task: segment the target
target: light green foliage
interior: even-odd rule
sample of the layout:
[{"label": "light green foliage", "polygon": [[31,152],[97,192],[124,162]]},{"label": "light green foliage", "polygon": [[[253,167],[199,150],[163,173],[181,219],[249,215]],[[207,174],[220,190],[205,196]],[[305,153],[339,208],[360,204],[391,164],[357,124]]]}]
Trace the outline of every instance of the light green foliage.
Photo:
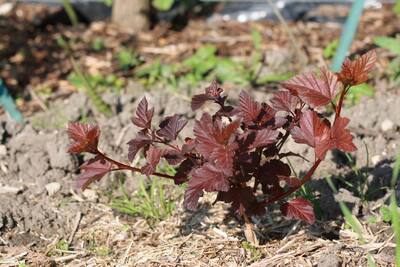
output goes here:
[{"label": "light green foliage", "polygon": [[113,3],[113,0],[103,0],[103,2],[106,6],[111,7]]},{"label": "light green foliage", "polygon": [[152,0],[152,6],[161,11],[167,11],[171,9],[172,5],[173,5],[175,0]]},{"label": "light green foliage", "polygon": [[391,221],[392,218],[390,208],[388,206],[384,205],[382,206],[381,206],[379,210],[382,221],[387,222],[387,223]]},{"label": "light green foliage", "polygon": [[139,65],[140,61],[138,55],[131,50],[130,49],[126,49],[124,48],[118,52],[117,59],[118,57],[118,63],[120,68],[126,70],[134,67],[138,65]]},{"label": "light green foliage", "polygon": [[323,56],[325,59],[329,59],[334,57],[336,50],[339,44],[339,40],[337,39],[335,39],[328,44],[323,51]]},{"label": "light green foliage", "polygon": [[400,16],[400,0],[396,0],[395,5],[393,9],[394,12],[399,16]]},{"label": "light green foliage", "polygon": [[71,23],[74,27],[78,25],[78,18],[76,13],[70,1],[71,0],[62,0],[63,5],[69,19]]},{"label": "light green foliage", "polygon": [[83,72],[80,66],[73,57],[71,50],[71,46],[63,37],[59,36],[56,40],[59,46],[64,49],[67,53],[74,72],[72,79],[74,83],[79,81],[80,85],[80,88],[83,88],[86,94],[91,101],[99,112],[103,113],[105,115],[110,116],[112,113],[111,109],[109,105],[103,101],[101,97],[97,91],[95,86],[88,75]]},{"label": "light green foliage", "polygon": [[105,48],[104,40],[102,38],[98,37],[94,39],[91,44],[91,49],[96,52],[99,52],[104,50]]},{"label": "light green foliage", "polygon": [[[113,74],[110,74],[106,76],[105,77],[100,74],[97,74],[93,75],[88,75],[87,74],[86,79],[96,90],[96,92],[100,93],[105,91],[109,89],[111,89],[116,92],[118,92],[122,89],[124,85],[124,81]],[[78,89],[81,90],[85,90],[86,88],[86,80],[74,72],[70,74],[69,73],[68,78],[67,78],[70,83]]]},{"label": "light green foliage", "polygon": [[169,85],[175,88],[177,85],[177,79],[175,74],[177,67],[176,65],[172,65],[162,64],[160,60],[156,60],[155,62],[141,66],[135,73],[137,77],[141,78],[141,80],[146,86],[150,86],[159,83],[163,85]]},{"label": "light green foliage", "polygon": [[140,182],[138,191],[133,196],[129,196],[124,189],[123,185],[121,184],[122,197],[114,198],[111,203],[111,207],[119,212],[134,216],[139,216],[145,218],[148,222],[151,225],[166,218],[171,215],[175,207],[174,201],[170,199],[166,196],[166,190],[169,181],[157,177],[153,177],[152,179]]},{"label": "light green foliage", "polygon": [[400,153],[397,157],[393,170],[392,176],[391,183],[392,192],[390,198],[390,208],[392,227],[395,234],[396,247],[395,250],[396,254],[395,258],[396,258],[395,262],[397,267],[400,267],[400,216],[398,211],[398,207],[395,190],[396,184],[397,184],[400,172]]},{"label": "light green foliage", "polygon": [[64,251],[68,251],[69,249],[69,245],[67,241],[63,239],[61,239],[56,245],[56,249],[58,249]]},{"label": "light green foliage", "polygon": [[398,82],[400,77],[400,40],[399,38],[395,38],[382,36],[379,36],[374,38],[374,43],[378,46],[388,50],[397,56],[390,62],[389,67],[389,73],[391,80],[396,81]]},{"label": "light green foliage", "polygon": [[345,104],[350,106],[358,104],[362,98],[363,97],[372,97],[374,94],[374,88],[370,85],[366,83],[365,83],[354,86],[352,86],[349,91],[346,95]]},{"label": "light green foliage", "polygon": [[255,247],[249,242],[247,241],[243,241],[242,244],[242,246],[246,251],[248,253],[251,255],[251,259],[252,261],[256,261],[260,259],[261,259],[262,255],[261,251]]}]

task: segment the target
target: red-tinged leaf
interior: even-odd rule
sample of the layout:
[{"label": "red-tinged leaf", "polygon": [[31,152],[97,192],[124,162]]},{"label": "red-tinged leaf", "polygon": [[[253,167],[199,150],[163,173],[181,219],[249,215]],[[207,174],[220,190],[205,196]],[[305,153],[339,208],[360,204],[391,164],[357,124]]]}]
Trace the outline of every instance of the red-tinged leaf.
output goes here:
[{"label": "red-tinged leaf", "polygon": [[356,150],[356,147],[353,142],[353,137],[350,132],[346,128],[349,122],[349,119],[347,118],[342,117],[338,117],[335,121],[332,128],[330,130],[329,139],[325,140],[326,146],[330,149],[339,149],[345,152],[352,152]]},{"label": "red-tinged leaf", "polygon": [[214,122],[213,129],[213,134],[217,142],[221,144],[224,144],[228,142],[239,127],[240,125],[240,121],[236,120],[232,122],[227,125],[223,125],[221,120],[219,118]]},{"label": "red-tinged leaf", "polygon": [[188,183],[188,187],[185,193],[185,199],[184,203],[187,208],[193,210],[197,208],[197,203],[199,198],[202,194],[203,190],[208,192],[219,191],[228,191],[230,186],[229,179],[221,172],[219,168],[209,163],[207,163],[200,167],[196,169],[191,172],[191,178]]},{"label": "red-tinged leaf", "polygon": [[191,100],[191,107],[193,111],[197,110],[198,109],[206,103],[204,102],[210,101],[208,100],[213,100],[213,98],[208,96],[209,95],[203,94],[197,94],[199,95],[194,95]]},{"label": "red-tinged leaf", "polygon": [[262,129],[255,132],[255,136],[254,140],[250,146],[249,149],[251,149],[268,146],[269,145],[275,142],[279,134],[279,132],[277,131],[275,131],[269,128],[264,128],[266,129]]},{"label": "red-tinged leaf", "polygon": [[196,121],[193,130],[197,142],[196,149],[200,154],[207,158],[209,158],[209,156],[215,148],[219,146],[219,142],[215,139],[214,134],[214,130],[213,123],[212,119],[210,115],[206,113],[204,113],[201,118],[200,121]]},{"label": "red-tinged leaf", "polygon": [[291,171],[289,165],[288,165],[277,159],[273,159],[261,166],[258,170],[254,175],[256,179],[256,182],[262,184],[262,190],[264,194],[277,194],[283,190],[279,182],[280,181],[279,177],[284,176],[291,176]]},{"label": "red-tinged leaf", "polygon": [[295,76],[288,81],[282,84],[284,87],[297,95],[307,104],[312,107],[316,107],[325,105],[331,102],[335,97],[337,91],[339,87],[337,76],[333,73],[325,69],[321,69],[321,73],[320,77],[313,73],[307,73]]},{"label": "red-tinged leaf", "polygon": [[88,124],[84,124],[77,122],[70,122],[67,129],[68,135],[72,142],[68,148],[68,153],[81,153],[83,152],[96,153],[100,135],[100,130],[98,126]]},{"label": "red-tinged leaf", "polygon": [[236,148],[237,150],[237,146],[234,142],[233,144],[225,146],[224,145],[220,145],[214,149],[210,155],[210,160],[213,161],[216,166],[218,166],[221,171],[227,176],[232,176],[233,174],[233,164],[235,152]]},{"label": "red-tinged leaf", "polygon": [[170,149],[163,149],[162,156],[164,158],[167,160],[168,164],[172,165],[176,165],[182,162],[185,158],[183,154],[176,150]]},{"label": "red-tinged leaf", "polygon": [[192,159],[191,158],[187,158],[180,164],[176,170],[176,175],[175,173],[174,180],[175,184],[181,184],[188,181],[188,176],[191,171],[194,167],[195,165]]},{"label": "red-tinged leaf", "polygon": [[248,124],[257,121],[258,118],[261,111],[261,107],[260,104],[255,101],[247,92],[243,91],[242,90],[239,96],[239,105],[237,108],[238,115],[242,120],[244,123]]},{"label": "red-tinged leaf", "polygon": [[85,190],[89,185],[95,181],[98,181],[103,177],[109,172],[111,171],[112,165],[111,163],[102,158],[98,156],[97,156],[81,166],[80,168],[82,171],[77,180],[78,184],[79,187],[83,190]]},{"label": "red-tinged leaf", "polygon": [[206,95],[210,97],[215,99],[219,98],[223,90],[218,83],[217,80],[214,79],[211,83],[205,90]]},{"label": "red-tinged leaf", "polygon": [[295,177],[285,176],[278,175],[279,180],[285,182],[287,186],[292,188],[295,187],[300,187],[302,185],[302,181],[299,179]]},{"label": "red-tinged leaf", "polygon": [[163,150],[153,146],[150,146],[150,147],[147,152],[146,155],[147,164],[141,169],[142,173],[146,175],[150,175],[154,173],[163,153]]},{"label": "red-tinged leaf", "polygon": [[253,192],[252,188],[248,187],[234,187],[230,188],[228,192],[218,192],[217,201],[223,201],[227,203],[232,203],[232,208],[237,212],[242,212],[248,216],[257,215],[263,215],[266,211],[265,206],[258,202],[256,197]]},{"label": "red-tinged leaf", "polygon": [[145,97],[139,102],[135,115],[136,115],[132,120],[133,124],[139,127],[139,128],[148,129],[151,127],[151,123],[153,116],[154,112],[154,108],[149,109],[148,107],[148,103],[146,97]]},{"label": "red-tinged leaf", "polygon": [[128,150],[128,157],[129,161],[133,161],[136,155],[139,151],[141,149],[147,146],[149,146],[152,142],[151,138],[145,134],[141,132],[139,132],[137,136],[133,139],[128,142],[129,147]]},{"label": "red-tinged leaf", "polygon": [[303,198],[296,198],[282,205],[281,209],[284,216],[285,216],[291,219],[297,219],[302,220],[312,225],[315,221],[315,216],[313,207],[310,201],[307,200]]},{"label": "red-tinged leaf", "polygon": [[345,85],[357,85],[366,82],[368,79],[368,74],[374,67],[377,59],[377,55],[375,50],[371,50],[360,57],[353,61],[346,59],[343,64],[340,73],[338,73],[339,80]]},{"label": "red-tinged leaf", "polygon": [[324,158],[326,151],[330,149],[329,146],[326,145],[325,140],[329,139],[329,125],[320,119],[315,111],[309,110],[303,113],[300,119],[300,127],[298,126],[294,127],[291,132],[293,139],[298,143],[308,144],[310,146],[315,148],[316,157],[322,159]]},{"label": "red-tinged leaf", "polygon": [[160,127],[161,129],[157,131],[158,135],[165,138],[169,140],[176,140],[177,137],[180,131],[186,126],[187,122],[187,120],[183,119],[178,115],[173,115],[175,116],[168,117],[165,119],[160,123]]},{"label": "red-tinged leaf", "polygon": [[262,107],[260,111],[260,113],[257,119],[261,125],[267,125],[272,123],[274,118],[275,118],[276,112],[276,110],[271,107],[267,104],[266,103],[262,103]]},{"label": "red-tinged leaf", "polygon": [[276,92],[271,100],[271,103],[274,109],[278,111],[285,111],[290,113],[294,113],[296,108],[299,101],[298,97],[294,96],[293,94],[288,91],[278,91],[280,92]]},{"label": "red-tinged leaf", "polygon": [[192,100],[191,101],[191,107],[193,111],[198,109],[206,102],[212,100],[216,100],[221,97],[221,92],[222,94],[223,90],[217,82],[216,80],[213,80],[210,86],[207,87],[204,94],[200,94],[193,96]]}]

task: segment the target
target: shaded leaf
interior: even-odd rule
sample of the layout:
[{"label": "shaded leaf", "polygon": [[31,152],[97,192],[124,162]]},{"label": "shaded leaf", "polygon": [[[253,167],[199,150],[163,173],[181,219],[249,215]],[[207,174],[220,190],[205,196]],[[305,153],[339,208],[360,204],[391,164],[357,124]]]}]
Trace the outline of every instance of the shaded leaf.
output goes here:
[{"label": "shaded leaf", "polygon": [[167,160],[168,164],[172,165],[176,165],[182,162],[185,158],[183,154],[175,150],[171,149],[163,149],[162,156],[163,157]]},{"label": "shaded leaf", "polygon": [[219,168],[224,174],[228,176],[232,176],[233,174],[233,164],[235,152],[237,146],[234,144],[226,146],[220,145],[214,149],[210,155],[210,160],[212,160],[215,165],[219,167]]},{"label": "shaded leaf", "polygon": [[196,150],[205,157],[209,159],[209,154],[211,154],[214,149],[215,148],[219,146],[219,142],[215,139],[214,134],[214,130],[213,123],[212,119],[210,115],[206,113],[204,113],[199,121],[196,121],[193,130],[197,142],[196,146]]},{"label": "shaded leaf", "polygon": [[195,165],[191,158],[187,158],[180,164],[176,170],[176,175],[175,173],[174,180],[175,184],[181,184],[187,181],[188,181],[188,176],[190,172],[194,167]]},{"label": "shaded leaf", "polygon": [[247,216],[258,215],[263,215],[266,211],[265,206],[258,202],[256,197],[253,192],[252,188],[247,186],[245,187],[233,187],[228,190],[230,191],[222,192],[218,192],[217,201],[223,201],[227,203],[232,203],[232,207],[235,211],[240,213],[243,215],[244,212]]},{"label": "shaded leaf", "polygon": [[151,145],[146,154],[146,158],[147,162],[145,166],[141,168],[142,173],[146,175],[150,175],[154,173],[159,162],[161,158],[163,151],[163,150],[153,146],[152,147]]},{"label": "shaded leaf", "polygon": [[281,209],[284,216],[285,216],[291,219],[297,219],[302,220],[312,225],[315,221],[315,216],[313,208],[311,202],[303,198],[296,198],[282,205]]},{"label": "shaded leaf", "polygon": [[223,90],[220,86],[216,80],[213,80],[211,84],[205,89],[205,93],[203,94],[194,95],[191,101],[191,107],[193,111],[198,109],[207,101],[212,100],[216,100],[221,97],[221,92],[222,94]]},{"label": "shaded leaf", "polygon": [[329,140],[324,142],[328,142],[327,146],[331,149],[339,149],[345,152],[352,152],[356,150],[356,147],[353,142],[353,137],[349,131],[349,130],[345,129],[349,122],[349,119],[347,118],[342,117],[338,117],[335,121],[330,131]]},{"label": "shaded leaf", "polygon": [[80,168],[82,171],[77,180],[78,186],[83,190],[85,190],[89,185],[95,181],[98,181],[103,177],[109,172],[111,171],[112,165],[112,164],[101,157],[97,156],[96,157],[90,160],[81,166]]},{"label": "shaded leaf", "polygon": [[168,117],[165,119],[160,123],[160,127],[161,129],[157,131],[158,135],[165,138],[169,140],[176,140],[177,137],[180,131],[186,126],[187,122],[187,120],[183,119],[178,115],[175,115]]},{"label": "shaded leaf", "polygon": [[321,74],[319,78],[315,73],[307,73],[295,76],[288,81],[282,84],[284,87],[300,97],[307,104],[312,107],[316,107],[325,105],[331,102],[335,98],[337,90],[339,87],[337,76],[333,73],[326,69],[321,69]]},{"label": "shaded leaf", "polygon": [[228,191],[230,186],[229,179],[221,172],[219,168],[209,163],[207,163],[202,166],[192,171],[191,178],[188,183],[188,187],[185,193],[185,205],[188,209],[193,210],[197,208],[198,202],[199,197],[203,195],[203,190],[208,192],[219,191]]},{"label": "shaded leaf", "polygon": [[263,193],[266,194],[277,194],[283,190],[279,183],[280,179],[279,177],[285,176],[289,177],[291,175],[291,171],[290,166],[277,159],[273,159],[261,166],[258,170],[254,175],[256,179],[256,182],[261,184]]},{"label": "shaded leaf", "polygon": [[255,136],[254,140],[250,146],[249,148],[251,149],[260,147],[264,147],[271,144],[275,142],[279,134],[279,132],[277,131],[275,131],[269,128],[264,128],[266,129],[262,129],[255,132]]},{"label": "shaded leaf", "polygon": [[99,140],[100,132],[98,126],[88,124],[84,124],[76,122],[69,122],[67,131],[69,137],[72,141],[68,148],[68,153],[83,153],[81,152],[97,153],[97,149]]},{"label": "shaded leaf", "polygon": [[133,161],[135,157],[139,150],[151,144],[152,143],[152,139],[148,136],[145,134],[141,132],[139,132],[137,136],[133,139],[131,140],[127,143],[129,147],[128,150],[128,157],[129,161]]},{"label": "shaded leaf", "polygon": [[347,58],[342,65],[341,71],[338,74],[339,80],[345,85],[357,85],[366,82],[368,79],[368,74],[374,67],[377,59],[377,55],[375,50],[371,50],[358,58],[352,61]]},{"label": "shaded leaf", "polygon": [[144,129],[148,129],[151,127],[151,123],[153,116],[154,112],[154,108],[149,109],[148,107],[148,103],[146,97],[145,97],[139,102],[135,115],[136,115],[132,120],[133,124],[139,127]]}]

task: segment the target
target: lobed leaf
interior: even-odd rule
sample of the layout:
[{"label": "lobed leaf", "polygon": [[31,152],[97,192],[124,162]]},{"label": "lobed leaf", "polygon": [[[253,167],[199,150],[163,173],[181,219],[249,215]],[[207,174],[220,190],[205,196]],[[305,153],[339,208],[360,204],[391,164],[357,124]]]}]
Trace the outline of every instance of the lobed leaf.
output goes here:
[{"label": "lobed leaf", "polygon": [[89,185],[95,181],[98,181],[103,177],[109,172],[111,171],[112,165],[111,163],[107,161],[103,158],[99,156],[96,156],[96,157],[90,160],[81,166],[80,168],[82,171],[77,180],[78,184],[79,187],[83,190],[85,190]]},{"label": "lobed leaf", "polygon": [[176,140],[177,137],[181,130],[186,126],[187,122],[187,120],[183,119],[178,115],[174,115],[169,117],[168,117],[161,122],[159,126],[161,129],[157,131],[158,135],[165,138],[169,140]]},{"label": "lobed leaf", "polygon": [[326,151],[330,149],[330,146],[324,141],[329,139],[329,131],[330,129],[328,124],[320,119],[315,111],[307,110],[302,115],[300,119],[299,126],[294,127],[291,131],[291,134],[295,142],[300,143],[307,144],[310,146],[315,148],[315,153],[317,158],[324,159]]},{"label": "lobed leaf", "polygon": [[285,111],[290,113],[294,113],[296,108],[299,101],[298,97],[294,96],[293,94],[288,91],[278,91],[280,92],[276,92],[271,100],[271,103],[274,109],[278,111]]},{"label": "lobed leaf", "polygon": [[345,85],[350,85],[354,86],[366,82],[368,79],[368,74],[374,67],[377,59],[377,55],[375,50],[371,50],[358,58],[352,61],[346,58],[342,66],[341,70],[338,74],[339,81],[340,81]]},{"label": "lobed leaf", "polygon": [[255,135],[254,140],[251,144],[249,148],[251,149],[255,148],[264,147],[273,143],[277,141],[277,136],[278,138],[279,132],[277,131],[275,131],[269,128],[264,128],[266,129],[263,129],[255,131]]},{"label": "lobed leaf", "polygon": [[260,104],[255,101],[247,92],[243,91],[242,90],[239,96],[239,105],[237,108],[238,115],[242,120],[244,123],[249,124],[255,122],[258,118],[259,115],[261,111],[261,107]]},{"label": "lobed leaf", "polygon": [[192,171],[191,178],[188,183],[188,187],[185,193],[185,198],[184,203],[187,208],[194,211],[197,207],[199,198],[203,195],[203,191],[211,192],[216,191],[228,191],[230,186],[229,180],[219,168],[215,166],[210,163],[207,163],[202,166]]},{"label": "lobed leaf", "polygon": [[98,126],[88,124],[84,124],[77,122],[69,122],[67,132],[69,137],[72,141],[68,148],[68,153],[83,153],[81,152],[97,153],[98,142],[99,142],[100,131]]},{"label": "lobed leaf", "polygon": [[222,192],[218,192],[217,201],[223,201],[227,203],[232,203],[232,208],[237,212],[241,213],[241,215],[245,214],[248,216],[257,215],[261,215],[267,212],[263,204],[258,202],[256,197],[253,192],[252,188],[247,186],[245,187],[233,187],[228,190],[230,191]]},{"label": "lobed leaf", "polygon": [[193,111],[198,109],[206,102],[212,100],[216,101],[217,99],[221,97],[221,92],[222,94],[223,90],[217,82],[216,80],[213,80],[210,86],[209,86],[205,89],[205,93],[196,95],[194,95],[191,101],[191,107]]},{"label": "lobed leaf", "polygon": [[328,70],[323,68],[319,77],[314,73],[307,73],[298,75],[292,78],[288,81],[282,84],[285,88],[289,90],[296,95],[298,95],[300,99],[306,103],[311,107],[316,107],[325,105],[331,102],[335,98],[338,87],[339,89],[338,79],[336,75]]},{"label": "lobed leaf", "polygon": [[151,128],[151,124],[154,112],[154,108],[149,109],[148,107],[148,103],[146,97],[145,97],[139,102],[135,115],[136,115],[132,120],[133,124],[139,127],[140,128],[147,129]]},{"label": "lobed leaf", "polygon": [[293,199],[286,203],[281,206],[281,210],[284,216],[288,217],[290,219],[297,219],[302,220],[312,225],[315,221],[315,216],[313,207],[310,201],[307,200],[303,198],[299,197],[300,198]]},{"label": "lobed leaf", "polygon": [[154,173],[163,153],[163,150],[158,148],[154,146],[149,146],[151,147],[147,150],[146,157],[147,162],[145,166],[141,168],[142,173],[146,175],[150,175]]},{"label": "lobed leaf", "polygon": [[128,148],[128,157],[129,161],[133,161],[136,155],[142,148],[147,147],[152,143],[152,139],[148,136],[142,132],[139,132],[137,136],[133,139],[131,140],[127,143],[129,147]]}]

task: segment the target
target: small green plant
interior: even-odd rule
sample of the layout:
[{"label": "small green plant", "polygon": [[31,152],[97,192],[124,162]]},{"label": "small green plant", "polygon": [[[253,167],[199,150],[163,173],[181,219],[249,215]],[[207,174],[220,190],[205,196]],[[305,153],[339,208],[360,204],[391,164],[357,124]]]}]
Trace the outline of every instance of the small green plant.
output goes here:
[{"label": "small green plant", "polygon": [[59,46],[64,49],[67,53],[70,62],[74,71],[75,77],[78,77],[81,82],[82,86],[85,90],[85,92],[98,111],[109,117],[112,113],[110,106],[104,102],[100,95],[97,91],[95,85],[90,81],[90,77],[82,71],[80,66],[73,57],[70,44],[60,35],[56,40]]},{"label": "small green plant", "polygon": [[370,85],[366,83],[364,83],[351,87],[351,88],[348,95],[346,95],[345,104],[349,106],[357,105],[360,101],[361,101],[362,97],[370,97],[374,96],[375,90],[374,92],[374,88]]},{"label": "small green plant", "polygon": [[392,219],[390,207],[386,206],[387,205],[382,205],[379,210],[382,221],[387,222],[387,223],[391,222]]},{"label": "small green plant", "polygon": [[254,246],[249,242],[245,241],[242,242],[242,247],[251,255],[251,259],[252,261],[256,261],[260,259],[262,256],[262,255],[261,251]]},{"label": "small green plant", "polygon": [[391,190],[392,190],[390,198],[390,207],[391,219],[393,231],[395,235],[396,246],[395,250],[396,256],[395,255],[396,261],[395,259],[396,265],[398,267],[400,267],[400,216],[398,210],[398,206],[396,197],[395,188],[397,184],[400,172],[400,154],[399,154],[395,163],[393,170],[391,182]]},{"label": "small green plant", "polygon": [[117,56],[119,67],[124,70],[127,70],[136,66],[139,65],[140,61],[138,56],[136,53],[129,49],[124,48],[118,52]]},{"label": "small green plant", "polygon": [[91,49],[96,52],[100,52],[104,50],[105,48],[104,40],[102,38],[98,37],[94,39],[91,44]]},{"label": "small green plant", "polygon": [[62,239],[56,244],[56,249],[58,249],[64,251],[68,251],[69,249],[69,244],[66,240]]},{"label": "small green plant", "polygon": [[337,39],[336,39],[332,41],[324,48],[323,53],[323,57],[326,59],[330,59],[334,57],[336,50],[339,44],[339,40]]},{"label": "small green plant", "polygon": [[78,19],[77,15],[70,1],[71,0],[62,0],[63,5],[69,19],[71,23],[74,27],[78,25],[79,22]]},{"label": "small green plant", "polygon": [[[353,215],[348,207],[344,202],[340,201],[339,204],[340,208],[342,212],[347,225],[352,229],[352,231],[356,233],[361,244],[365,244],[366,242],[364,235],[365,230],[359,220]],[[327,177],[326,179],[328,184],[335,195],[339,192],[332,181],[331,177]],[[373,258],[369,252],[367,252],[367,256],[368,264],[369,267],[373,267],[376,266],[375,262]]]},{"label": "small green plant", "polygon": [[171,9],[175,1],[176,0],[152,0],[152,6],[161,11],[167,11]]},{"label": "small green plant", "polygon": [[145,182],[142,179],[139,184],[139,190],[131,197],[125,190],[122,183],[120,186],[123,196],[122,197],[114,198],[111,203],[111,207],[119,212],[132,216],[139,216],[145,218],[148,222],[151,225],[170,216],[175,208],[174,202],[167,197],[165,190],[168,184],[167,181],[156,178],[154,178]]}]

